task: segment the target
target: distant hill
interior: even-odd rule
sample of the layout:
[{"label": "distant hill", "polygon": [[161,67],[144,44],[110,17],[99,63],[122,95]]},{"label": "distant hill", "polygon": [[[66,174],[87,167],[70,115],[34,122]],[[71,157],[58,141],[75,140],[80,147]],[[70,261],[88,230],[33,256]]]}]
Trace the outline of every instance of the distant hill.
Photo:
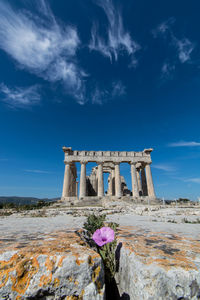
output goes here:
[{"label": "distant hill", "polygon": [[7,203],[12,203],[18,205],[25,205],[36,204],[40,201],[50,202],[54,202],[60,199],[61,198],[55,198],[51,199],[45,198],[41,199],[32,197],[26,197],[10,196],[0,196],[0,203],[4,204]]}]

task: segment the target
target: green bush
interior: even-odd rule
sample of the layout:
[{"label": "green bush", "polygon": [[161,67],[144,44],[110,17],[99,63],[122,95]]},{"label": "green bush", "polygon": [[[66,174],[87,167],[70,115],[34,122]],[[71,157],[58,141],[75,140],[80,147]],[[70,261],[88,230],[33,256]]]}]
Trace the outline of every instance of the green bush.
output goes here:
[{"label": "green bush", "polygon": [[104,226],[104,222],[106,218],[106,215],[104,214],[100,216],[97,216],[93,214],[87,217],[87,221],[83,224],[83,228],[87,231],[89,236],[93,236],[91,235],[98,229]]}]

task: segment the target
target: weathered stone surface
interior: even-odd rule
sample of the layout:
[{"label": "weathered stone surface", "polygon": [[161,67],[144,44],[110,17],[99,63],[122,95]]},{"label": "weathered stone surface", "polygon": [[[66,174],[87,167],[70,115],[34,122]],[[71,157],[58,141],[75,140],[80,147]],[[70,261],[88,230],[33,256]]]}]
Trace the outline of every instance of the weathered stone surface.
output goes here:
[{"label": "weathered stone surface", "polygon": [[25,299],[44,299],[48,300],[55,299],[63,299],[70,300],[75,299],[92,300],[90,299],[99,300],[104,299],[104,274],[102,262],[98,254],[84,245],[78,236],[73,232],[68,232],[54,232],[48,235],[40,234],[21,236],[15,236],[11,239],[1,239],[0,244],[0,299],[24,300]]},{"label": "weathered stone surface", "polygon": [[[186,218],[192,221],[197,221],[200,216],[199,206],[185,207],[138,206],[129,205],[128,201],[120,205],[115,201],[110,201],[110,209],[94,208],[81,209],[77,208],[53,208],[48,210],[45,218],[31,218],[21,214],[14,214],[7,217],[0,217],[0,299],[18,299],[34,299],[26,296],[27,290],[35,293],[35,299],[39,299],[39,290],[44,291],[47,295],[40,299],[60,299],[63,291],[70,286],[70,293],[67,297],[74,300],[72,295],[80,296],[84,288],[84,299],[102,299],[102,295],[98,293],[98,283],[101,282],[102,268],[98,279],[93,282],[95,271],[101,265],[98,255],[90,249],[80,245],[80,240],[74,233],[75,229],[81,229],[85,220],[85,215],[89,213],[104,213],[108,215],[107,220],[116,222],[120,224],[119,241],[123,244],[120,253],[120,265],[118,277],[120,293],[125,295],[123,299],[135,300],[164,299],[198,299],[198,292],[200,284],[199,274],[200,262],[200,251],[199,224],[190,224],[180,221]],[[52,278],[51,282],[38,287],[38,283],[43,275],[48,277],[52,272]],[[54,270],[50,273],[45,264],[47,259],[54,262]],[[57,267],[59,257],[65,257],[66,264]],[[26,271],[26,256],[30,262],[30,278]],[[55,273],[60,276],[59,286],[54,287]],[[87,257],[94,257],[95,264],[91,266],[87,264]],[[72,277],[72,273],[76,274],[72,278],[79,278],[79,286],[75,284],[76,279],[71,283],[68,276]],[[34,274],[34,262],[39,260],[40,269]],[[79,265],[75,264],[77,257],[85,262]],[[21,268],[20,261],[25,263],[25,271]],[[24,294],[15,291],[20,288],[25,290]],[[167,222],[174,219],[177,223]],[[51,217],[58,211],[58,216]],[[94,296],[90,290],[94,288]],[[40,215],[45,214],[42,209]],[[55,233],[55,228],[60,232]],[[49,296],[50,292],[55,293]],[[120,210],[124,213],[119,214]],[[30,216],[30,212],[26,213]]]},{"label": "weathered stone surface", "polygon": [[126,299],[135,300],[139,299],[150,300],[159,300],[163,299],[167,300],[176,299],[200,299],[200,240],[162,232],[154,232],[147,230],[142,230],[135,227],[124,227],[120,232],[118,239],[119,240],[118,251],[117,251],[119,259],[118,273],[116,275],[116,280],[118,283],[118,287],[121,295],[126,295]]}]

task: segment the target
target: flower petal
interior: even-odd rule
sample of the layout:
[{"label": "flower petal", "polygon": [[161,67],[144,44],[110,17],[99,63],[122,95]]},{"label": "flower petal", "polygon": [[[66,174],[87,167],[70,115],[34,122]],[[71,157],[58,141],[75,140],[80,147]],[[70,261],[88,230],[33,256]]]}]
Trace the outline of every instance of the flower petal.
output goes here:
[{"label": "flower petal", "polygon": [[94,233],[92,237],[92,238],[98,246],[103,246],[103,245],[111,242],[114,241],[115,235],[114,230],[109,227],[102,227],[101,229],[97,229]]}]

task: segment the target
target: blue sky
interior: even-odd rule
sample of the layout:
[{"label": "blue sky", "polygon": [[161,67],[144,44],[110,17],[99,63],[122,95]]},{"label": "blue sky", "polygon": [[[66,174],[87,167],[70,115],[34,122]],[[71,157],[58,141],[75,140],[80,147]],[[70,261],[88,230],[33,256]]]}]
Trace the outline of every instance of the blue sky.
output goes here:
[{"label": "blue sky", "polygon": [[[200,107],[200,37],[199,33],[200,23],[199,14],[200,4],[198,0],[187,1],[101,0],[36,0],[0,0],[0,146],[0,195],[9,195],[47,197],[57,197],[61,195],[64,169],[62,146],[70,146],[75,150],[108,150],[141,151],[145,148],[154,148],[152,155],[152,170],[157,196],[168,198],[188,197],[196,200],[200,195],[200,127],[199,123]],[[128,165],[121,165],[121,172],[130,188],[130,169]],[[88,163],[87,174],[93,165]]]}]

